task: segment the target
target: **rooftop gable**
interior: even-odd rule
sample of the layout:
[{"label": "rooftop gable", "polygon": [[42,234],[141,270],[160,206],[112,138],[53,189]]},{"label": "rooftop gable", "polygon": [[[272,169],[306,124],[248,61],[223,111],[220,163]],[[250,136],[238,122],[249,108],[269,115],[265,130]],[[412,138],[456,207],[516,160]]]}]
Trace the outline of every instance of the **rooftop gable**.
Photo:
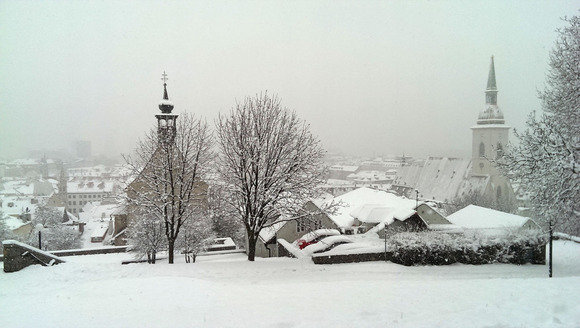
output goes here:
[{"label": "rooftop gable", "polygon": [[530,218],[486,208],[474,205],[470,205],[448,216],[447,219],[452,223],[467,229],[487,229],[510,228],[521,228],[529,221],[534,222]]}]

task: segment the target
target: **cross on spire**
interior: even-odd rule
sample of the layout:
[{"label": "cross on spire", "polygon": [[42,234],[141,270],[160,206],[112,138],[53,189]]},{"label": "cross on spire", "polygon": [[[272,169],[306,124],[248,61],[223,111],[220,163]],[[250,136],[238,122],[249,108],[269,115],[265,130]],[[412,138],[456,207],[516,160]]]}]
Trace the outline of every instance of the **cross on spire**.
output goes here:
[{"label": "cross on spire", "polygon": [[164,71],[162,75],[162,76],[161,80],[165,82],[164,83],[165,85],[167,80],[168,80],[166,72]]}]

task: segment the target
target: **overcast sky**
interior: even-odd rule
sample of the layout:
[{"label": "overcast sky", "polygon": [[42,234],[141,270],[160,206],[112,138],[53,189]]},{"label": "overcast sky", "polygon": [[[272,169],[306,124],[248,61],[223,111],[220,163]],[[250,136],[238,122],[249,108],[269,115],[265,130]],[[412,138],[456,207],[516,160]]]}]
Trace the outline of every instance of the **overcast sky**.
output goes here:
[{"label": "overcast sky", "polygon": [[557,35],[554,30],[566,24],[559,18],[578,14],[580,3],[575,1],[271,1],[205,1],[201,2],[129,1],[0,1],[0,158],[26,155],[29,149],[67,149],[73,140],[92,140],[93,153],[117,154],[131,152],[140,136],[153,126],[163,92],[161,74],[167,71],[169,96],[175,105],[174,113],[193,112],[206,118],[212,124],[219,113],[227,113],[239,100],[265,90],[280,95],[283,104],[308,122],[327,150],[362,155],[406,154],[413,156],[471,156],[471,129],[485,103],[484,95],[491,55],[495,56],[499,106],[503,111],[508,125],[521,129],[529,112],[541,109],[536,90],[543,88],[549,52]]}]

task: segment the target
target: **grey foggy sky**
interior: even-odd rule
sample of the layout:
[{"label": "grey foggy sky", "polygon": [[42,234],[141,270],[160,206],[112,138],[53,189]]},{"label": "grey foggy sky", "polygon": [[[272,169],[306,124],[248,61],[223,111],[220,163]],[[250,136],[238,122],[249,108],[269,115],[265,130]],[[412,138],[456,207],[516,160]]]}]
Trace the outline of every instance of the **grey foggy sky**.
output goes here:
[{"label": "grey foggy sky", "polygon": [[226,113],[240,100],[265,90],[280,95],[283,104],[311,124],[311,131],[319,137],[326,149],[362,155],[403,153],[413,156],[470,156],[472,126],[485,102],[484,94],[491,54],[495,56],[499,106],[503,111],[508,125],[521,129],[529,112],[541,109],[536,90],[543,88],[549,52],[557,36],[555,29],[566,25],[560,17],[577,15],[580,4],[576,1],[344,1],[224,2],[96,1],[0,2],[0,157],[24,156],[28,149],[63,149],[75,140],[92,140],[93,153],[115,155],[132,151],[138,138],[154,125],[162,90],[161,72],[168,72],[168,95],[175,105],[174,113],[192,112],[207,118],[212,125],[219,112]]}]

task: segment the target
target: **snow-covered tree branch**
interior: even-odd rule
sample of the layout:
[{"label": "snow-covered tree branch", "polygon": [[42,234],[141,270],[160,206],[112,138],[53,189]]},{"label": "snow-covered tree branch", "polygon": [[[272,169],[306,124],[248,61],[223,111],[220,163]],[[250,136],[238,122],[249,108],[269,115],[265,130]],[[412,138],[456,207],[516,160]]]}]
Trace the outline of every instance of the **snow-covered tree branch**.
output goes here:
[{"label": "snow-covered tree branch", "polygon": [[565,20],[570,25],[558,30],[559,36],[551,53],[545,89],[538,94],[542,102],[543,113],[530,115],[527,122],[527,129],[521,133],[515,132],[520,144],[510,146],[502,159],[498,164],[505,172],[524,185],[539,219],[545,222],[552,237],[554,230],[576,235],[580,234],[580,29],[580,17],[575,16]]},{"label": "snow-covered tree branch", "polygon": [[207,184],[203,181],[208,171],[212,155],[212,137],[206,122],[192,115],[186,113],[179,118],[174,138],[164,138],[152,129],[138,144],[135,157],[125,156],[126,161],[136,179],[127,187],[127,204],[131,213],[144,213],[163,222],[169,254],[169,263],[173,263],[175,243],[184,224],[189,220],[194,218],[199,208],[207,206]]},{"label": "snow-covered tree branch", "polygon": [[253,98],[248,97],[234,108],[229,115],[221,116],[217,122],[217,132],[219,151],[218,172],[227,187],[229,205],[235,212],[235,217],[243,223],[246,229],[248,244],[248,259],[253,262],[255,255],[255,247],[261,230],[282,217],[292,217],[299,212],[308,199],[315,195],[316,188],[321,182],[324,167],[322,160],[324,153],[317,139],[310,133],[308,125],[297,117],[295,113],[282,107],[279,98],[263,93]]}]

